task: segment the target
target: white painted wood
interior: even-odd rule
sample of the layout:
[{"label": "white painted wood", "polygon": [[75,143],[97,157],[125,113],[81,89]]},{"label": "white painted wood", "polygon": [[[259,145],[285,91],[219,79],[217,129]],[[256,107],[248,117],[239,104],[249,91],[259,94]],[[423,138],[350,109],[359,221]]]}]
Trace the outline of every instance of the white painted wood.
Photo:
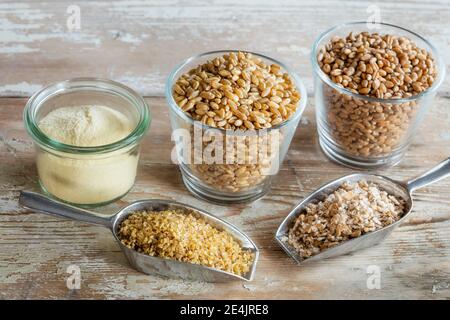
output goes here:
[{"label": "white painted wood", "polygon": [[[28,96],[41,86],[53,82],[79,76],[94,76],[110,78],[127,84],[147,96],[162,96],[166,77],[173,67],[187,57],[206,51],[231,48],[262,52],[279,59],[292,67],[305,81],[309,92],[312,92],[312,74],[309,61],[310,49],[315,39],[324,31],[337,24],[352,21],[366,21],[371,13],[367,12],[369,5],[374,5],[373,1],[304,1],[286,0],[282,1],[258,0],[244,1],[230,0],[196,1],[145,1],[135,0],[113,1],[7,1],[0,2],[0,64],[2,68],[2,78],[0,82],[0,96]],[[439,47],[446,61],[450,64],[450,29],[447,24],[450,19],[450,6],[447,1],[384,1],[375,3],[379,6],[382,21],[406,27],[428,38]],[[67,6],[77,4],[81,12],[81,30],[70,31],[67,26]],[[447,77],[440,93],[449,95],[450,83]]]}]

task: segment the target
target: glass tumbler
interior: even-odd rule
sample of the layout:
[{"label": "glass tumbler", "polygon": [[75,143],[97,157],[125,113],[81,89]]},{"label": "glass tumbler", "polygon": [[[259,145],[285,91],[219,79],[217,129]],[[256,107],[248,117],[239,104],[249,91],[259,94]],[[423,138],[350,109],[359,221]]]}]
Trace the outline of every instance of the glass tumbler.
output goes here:
[{"label": "glass tumbler", "polygon": [[[416,132],[425,112],[432,103],[438,88],[445,77],[445,68],[442,59],[433,45],[422,37],[409,30],[396,26],[383,23],[377,24],[378,28],[370,30],[366,22],[354,22],[337,26],[323,33],[315,42],[312,49],[311,59],[314,75],[316,118],[320,145],[325,154],[331,159],[346,166],[361,168],[371,168],[396,164],[402,159]],[[321,69],[317,60],[318,53],[334,36],[345,37],[351,32],[358,33],[363,31],[381,34],[389,34],[406,37],[415,42],[417,46],[430,52],[434,59],[437,72],[437,77],[428,89],[416,95],[407,98],[395,99],[380,99],[354,93],[335,84]]]},{"label": "glass tumbler", "polygon": [[184,184],[191,193],[200,198],[212,202],[222,204],[254,201],[269,191],[272,179],[276,175],[289,147],[290,143],[306,105],[307,95],[305,88],[299,77],[283,64],[268,57],[255,53],[251,53],[254,57],[259,58],[266,64],[277,64],[290,76],[300,94],[300,98],[296,110],[289,119],[268,129],[254,130],[227,130],[206,125],[194,120],[178,106],[172,94],[173,85],[181,75],[207,61],[231,52],[239,52],[235,50],[206,52],[189,58],[174,69],[167,80],[165,93],[172,127],[172,139],[175,143],[172,160],[178,163]]},{"label": "glass tumbler", "polygon": [[[143,98],[131,89],[119,83],[104,79],[88,78],[78,78],[57,83],[44,88],[33,95],[27,103],[24,112],[24,120],[26,129],[34,142],[36,153],[36,162],[40,186],[47,193],[65,202],[81,206],[89,207],[103,205],[114,201],[125,195],[134,184],[139,156],[139,143],[150,126],[150,115],[148,107]],[[81,147],[62,143],[52,139],[39,129],[39,121],[51,111],[60,107],[82,106],[97,105],[104,106],[117,110],[128,118],[134,125],[134,130],[126,137],[110,144],[90,147]]]}]

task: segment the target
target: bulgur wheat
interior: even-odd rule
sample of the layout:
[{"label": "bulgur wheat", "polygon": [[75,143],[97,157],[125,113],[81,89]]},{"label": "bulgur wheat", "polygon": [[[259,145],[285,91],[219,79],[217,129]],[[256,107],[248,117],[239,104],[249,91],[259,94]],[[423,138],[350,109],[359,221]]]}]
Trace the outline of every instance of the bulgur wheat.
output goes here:
[{"label": "bulgur wheat", "polygon": [[239,243],[228,233],[215,228],[193,212],[188,212],[181,210],[166,210],[164,211],[141,211],[130,214],[120,225],[118,234],[119,238],[124,245],[139,252],[152,256],[199,264],[229,272],[239,275],[243,275],[249,271],[254,258],[253,253],[241,247]]}]

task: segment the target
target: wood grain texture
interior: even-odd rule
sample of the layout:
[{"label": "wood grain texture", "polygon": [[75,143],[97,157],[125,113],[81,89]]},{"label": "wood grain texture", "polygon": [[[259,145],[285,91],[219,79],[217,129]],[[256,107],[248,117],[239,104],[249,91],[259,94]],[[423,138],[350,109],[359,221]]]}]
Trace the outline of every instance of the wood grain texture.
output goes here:
[{"label": "wood grain texture", "polygon": [[[298,267],[282,252],[273,239],[276,228],[292,206],[323,183],[353,171],[332,163],[321,152],[317,143],[313,97],[309,97],[308,105],[281,170],[267,196],[251,204],[222,207],[197,200],[183,187],[177,167],[170,160],[171,144],[167,105],[162,97],[165,78],[177,62],[193,54],[214,49],[237,48],[264,52],[285,62],[302,76],[311,94],[312,84],[309,51],[315,37],[330,26],[342,22],[366,19],[369,1],[278,1],[178,1],[76,1],[82,11],[82,29],[74,33],[66,30],[68,1],[1,1],[0,6],[0,127],[0,299],[19,298],[73,299],[108,298],[128,299],[181,298],[193,299],[210,298],[288,298],[297,299],[320,298],[407,298],[450,299],[450,180],[444,180],[416,192],[414,215],[380,245],[354,254]],[[38,190],[32,144],[23,127],[22,112],[28,96],[43,85],[76,76],[97,76],[111,78],[128,84],[147,97],[153,116],[152,129],[144,139],[137,181],[130,193],[119,202],[98,210],[108,214],[132,200],[152,197],[176,199],[205,209],[235,224],[249,234],[262,251],[255,281],[249,283],[211,284],[165,279],[140,274],[129,267],[108,230],[76,222],[62,220],[24,210],[18,206],[17,199],[20,189]],[[400,180],[413,177],[450,155],[450,84],[448,76],[403,161],[398,166],[378,172]],[[409,27],[433,40],[441,48],[449,63],[450,9],[446,1],[380,1],[381,17],[385,21]],[[68,290],[66,268],[73,264],[81,266],[81,290]],[[370,264],[381,268],[381,290],[367,290],[367,268]]]},{"label": "wood grain texture", "polygon": [[[92,76],[105,77],[128,84],[144,95],[162,95],[166,77],[174,66],[188,57],[206,51],[225,49],[240,49],[265,53],[288,64],[305,79],[308,91],[312,93],[312,72],[309,61],[310,49],[315,39],[323,32],[334,25],[356,20],[365,21],[371,15],[367,11],[373,1],[344,1],[332,0],[302,1],[290,0],[272,1],[208,0],[185,1],[181,0],[157,1],[126,0],[120,1],[5,1],[0,4],[0,63],[3,73],[0,88],[1,95],[28,96],[44,84],[80,76]],[[446,60],[450,62],[450,29],[447,24],[450,19],[450,7],[447,0],[424,1],[414,0],[410,1],[378,1],[381,19],[385,22],[401,25],[429,38],[440,50]],[[81,30],[70,31],[67,26],[67,7],[72,4],[78,5],[81,11]],[[447,78],[441,91],[449,95],[450,83]]]},{"label": "wood grain texture", "polygon": [[[214,213],[241,228],[251,236],[262,251],[255,281],[244,284],[208,284],[164,279],[139,274],[130,268],[107,230],[99,227],[54,218],[21,209],[16,202],[20,189],[37,190],[32,144],[22,128],[21,112],[26,100],[18,98],[4,99],[0,103],[0,298],[259,298],[449,298],[450,259],[450,200],[448,196],[450,180],[444,180],[416,192],[414,215],[384,242],[376,247],[353,254],[301,267],[297,267],[278,247],[273,238],[275,229],[293,205],[321,184],[352,171],[329,162],[318,149],[315,128],[313,106],[309,104],[280,173],[274,182],[272,190],[266,197],[249,205],[217,206],[195,199],[183,186],[177,168],[170,161],[171,144],[166,103],[162,98],[147,98],[155,117],[150,131],[142,145],[142,156],[136,184],[130,193],[118,203],[101,209],[104,213],[112,212],[128,202],[142,198],[167,198],[189,203]],[[448,135],[449,119],[447,110],[449,99],[438,98],[405,159],[400,165],[381,172],[397,179],[408,179],[448,156],[450,139]],[[68,276],[65,269],[72,264],[80,265],[82,274],[82,286],[80,290],[67,290],[65,282]],[[366,286],[367,277],[366,270],[369,265],[380,266],[382,274],[382,290],[369,290]]]}]

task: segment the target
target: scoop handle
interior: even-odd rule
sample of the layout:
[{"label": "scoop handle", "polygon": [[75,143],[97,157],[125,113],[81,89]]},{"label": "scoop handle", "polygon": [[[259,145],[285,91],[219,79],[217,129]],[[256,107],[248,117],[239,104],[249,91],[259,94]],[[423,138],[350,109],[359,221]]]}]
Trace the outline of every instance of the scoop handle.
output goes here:
[{"label": "scoop handle", "polygon": [[111,222],[110,218],[101,216],[96,213],[63,203],[38,193],[27,191],[21,191],[19,199],[19,204],[27,208],[35,210],[49,215],[67,218],[71,219],[104,226],[109,228],[111,226]]},{"label": "scoop handle", "polygon": [[425,186],[442,179],[450,175],[450,158],[448,158],[444,161],[443,161],[433,168],[421,175],[411,180],[406,183],[408,190],[411,192],[417,189]]}]

